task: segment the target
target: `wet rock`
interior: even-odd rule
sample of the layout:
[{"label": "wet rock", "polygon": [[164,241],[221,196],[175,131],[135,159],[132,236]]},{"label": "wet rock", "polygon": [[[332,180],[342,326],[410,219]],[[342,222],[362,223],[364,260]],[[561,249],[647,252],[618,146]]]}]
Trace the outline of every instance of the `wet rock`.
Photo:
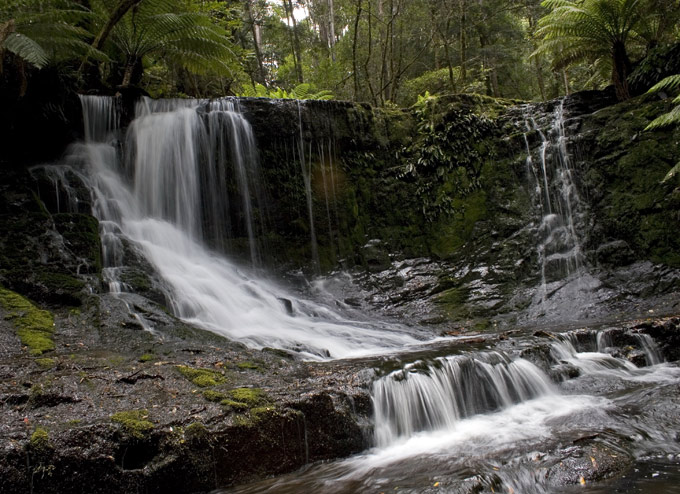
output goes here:
[{"label": "wet rock", "polygon": [[601,245],[597,247],[596,254],[597,261],[602,264],[606,264],[616,266],[625,266],[630,264],[635,261],[635,256],[628,243],[623,240],[616,240]]},{"label": "wet rock", "polygon": [[633,459],[619,448],[615,449],[605,444],[593,441],[586,441],[586,445],[581,442],[576,446],[564,450],[557,454],[561,457],[559,462],[550,467],[546,475],[547,481],[554,486],[560,486],[584,484],[588,484],[617,476],[629,469]]}]

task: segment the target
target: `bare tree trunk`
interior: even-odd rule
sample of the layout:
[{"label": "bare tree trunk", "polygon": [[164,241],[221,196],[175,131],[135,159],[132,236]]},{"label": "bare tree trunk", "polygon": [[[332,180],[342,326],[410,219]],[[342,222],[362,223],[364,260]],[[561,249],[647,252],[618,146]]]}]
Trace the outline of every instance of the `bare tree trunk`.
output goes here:
[{"label": "bare tree trunk", "polygon": [[335,62],[335,28],[334,15],[335,17],[334,8],[334,0],[328,0],[329,14],[329,45],[331,57],[331,61]]},{"label": "bare tree trunk", "polygon": [[358,101],[359,88],[357,54],[358,33],[359,27],[359,23],[362,12],[362,0],[357,0],[356,11],[354,26],[354,29],[352,51],[353,76],[354,82],[354,99]]},{"label": "bare tree trunk", "polygon": [[293,38],[294,42],[293,54],[296,59],[297,74],[297,78],[299,83],[304,83],[303,76],[300,41],[299,40],[297,25],[297,22],[295,18],[293,5],[291,0],[287,0],[289,7],[290,14],[290,18],[292,21]]},{"label": "bare tree trunk", "polygon": [[467,9],[466,0],[460,0],[459,6],[460,8],[460,31],[459,35],[460,53],[461,80],[464,86],[467,76],[467,39],[466,35],[467,23]]},{"label": "bare tree trunk", "polygon": [[246,0],[246,11],[251,28],[251,32],[253,36],[253,41],[255,54],[258,67],[258,81],[262,84],[266,84],[266,77],[263,63],[261,47],[261,31],[260,26],[256,21],[252,11],[253,0]]}]

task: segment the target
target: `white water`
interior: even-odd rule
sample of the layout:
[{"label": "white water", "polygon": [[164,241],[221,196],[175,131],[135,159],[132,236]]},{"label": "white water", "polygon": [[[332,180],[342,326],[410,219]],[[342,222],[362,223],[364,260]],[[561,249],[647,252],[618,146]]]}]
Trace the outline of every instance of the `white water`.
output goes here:
[{"label": "white water", "polygon": [[[642,368],[608,354],[604,350],[626,350],[613,348],[610,334],[593,332],[587,335],[554,335],[552,366],[560,366],[567,360],[580,368],[581,377],[570,380],[566,386],[553,384],[544,372],[528,361],[498,352],[473,353],[436,359],[431,363],[415,362],[376,381],[372,390],[375,414],[375,447],[346,460],[312,467],[288,476],[230,490],[224,492],[293,494],[306,491],[345,494],[356,492],[478,492],[537,493],[558,492],[550,474],[561,461],[580,454],[577,444],[582,439],[597,438],[596,446],[608,447],[609,438],[626,438],[620,443],[613,442],[612,455],[616,455],[617,444],[627,444],[645,454],[649,451],[667,452],[674,457],[680,450],[674,438],[676,433],[673,423],[665,427],[664,419],[646,424],[644,419],[629,415],[627,409],[657,386],[666,386],[672,394],[680,381],[680,368],[664,363]],[[647,348],[640,338],[638,350],[656,352]],[[613,391],[605,396],[596,396],[606,387]],[[603,351],[580,351],[582,346],[592,347]],[[593,394],[582,391],[581,386],[591,386]],[[626,335],[635,340],[637,333]],[[615,386],[602,386],[612,381]]]},{"label": "white water", "polygon": [[[255,347],[272,346],[294,350],[310,358],[349,357],[400,350],[420,342],[400,327],[389,328],[346,321],[326,307],[293,297],[274,284],[260,278],[208,247],[204,239],[214,240],[215,233],[205,229],[220,229],[219,221],[229,216],[225,190],[228,172],[234,176],[241,198],[238,206],[245,217],[243,228],[249,238],[252,261],[257,261],[251,193],[257,170],[251,127],[229,102],[161,101],[144,100],[138,105],[136,117],[123,138],[117,128],[117,120],[109,117],[115,108],[111,100],[82,96],[85,118],[92,129],[85,131],[92,141],[73,146],[67,163],[92,190],[93,213],[100,220],[106,279],[112,292],[125,291],[126,287],[116,276],[125,265],[125,241],[144,255],[165,282],[167,302],[174,314],[188,322]],[[286,302],[292,303],[293,313],[289,313]],[[123,153],[119,153],[119,138],[123,143]]]},{"label": "white water", "polygon": [[375,436],[377,445],[385,447],[421,431],[451,429],[464,418],[509,407],[514,404],[540,396],[554,393],[554,389],[547,376],[534,365],[523,359],[512,361],[503,354],[493,353],[473,356],[461,356],[442,359],[424,369],[412,365],[375,382],[373,388],[373,396],[375,415]]}]

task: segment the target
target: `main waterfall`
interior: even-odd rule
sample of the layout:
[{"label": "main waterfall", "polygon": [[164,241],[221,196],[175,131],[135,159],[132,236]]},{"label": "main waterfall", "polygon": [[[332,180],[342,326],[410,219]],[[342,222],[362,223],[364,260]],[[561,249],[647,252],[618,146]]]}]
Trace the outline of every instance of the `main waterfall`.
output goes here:
[{"label": "main waterfall", "polygon": [[[90,188],[93,199],[93,212],[100,222],[105,267],[104,276],[112,292],[126,292],[126,286],[117,276],[126,264],[126,244],[135,246],[163,279],[167,304],[175,315],[188,322],[255,347],[274,346],[299,352],[309,358],[345,357],[383,352],[418,343],[417,339],[396,327],[346,321],[328,307],[294,297],[276,285],[253,274],[250,269],[229,260],[221,253],[228,250],[233,231],[248,239],[251,264],[258,265],[260,249],[254,232],[262,226],[255,220],[255,205],[260,212],[265,208],[258,176],[257,152],[250,127],[232,100],[139,101],[135,117],[124,136],[118,125],[120,119],[114,98],[82,96],[86,142],[72,147],[67,163]],[[55,180],[65,181],[67,175],[56,167],[50,172]],[[237,196],[229,197],[230,183]]]}]

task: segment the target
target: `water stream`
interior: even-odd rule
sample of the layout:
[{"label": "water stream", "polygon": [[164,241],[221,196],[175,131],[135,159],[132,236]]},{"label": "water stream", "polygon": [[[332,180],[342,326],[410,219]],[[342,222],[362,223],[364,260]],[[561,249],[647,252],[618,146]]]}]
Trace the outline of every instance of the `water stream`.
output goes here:
[{"label": "water stream", "polygon": [[[680,383],[680,367],[663,363],[640,367],[614,354],[623,348],[597,346],[613,340],[609,334],[593,332],[585,334],[568,333],[552,337],[549,368],[545,370],[518,356],[518,351],[501,350],[464,353],[459,355],[414,362],[375,381],[371,392],[374,405],[374,447],[352,458],[313,466],[294,474],[217,492],[224,494],[326,492],[335,494],[404,492],[489,493],[526,493],[571,492],[567,484],[577,484],[580,492],[601,492],[601,483],[591,485],[587,470],[599,462],[622,462],[623,474],[617,482],[638,493],[660,492],[659,485],[672,485],[680,479],[680,444],[675,440],[680,419],[677,413],[658,413],[677,407],[677,388]],[[648,335],[628,334],[630,340],[640,339],[637,350],[650,362],[663,362],[656,348],[641,343]],[[553,380],[546,371],[558,377],[568,365],[579,377]]]}]

